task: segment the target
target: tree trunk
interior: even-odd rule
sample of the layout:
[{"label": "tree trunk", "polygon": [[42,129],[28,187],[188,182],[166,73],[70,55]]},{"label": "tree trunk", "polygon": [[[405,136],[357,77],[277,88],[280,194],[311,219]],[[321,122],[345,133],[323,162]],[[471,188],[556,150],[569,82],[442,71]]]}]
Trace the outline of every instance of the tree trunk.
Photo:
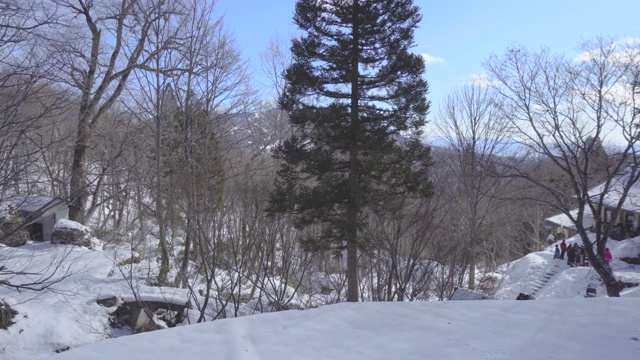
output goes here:
[{"label": "tree trunk", "polygon": [[169,257],[166,238],[167,237],[166,224],[164,223],[165,219],[163,217],[159,217],[159,244],[161,256],[160,269],[157,278],[157,282],[161,285],[165,285],[167,281],[167,277],[169,272]]},{"label": "tree trunk", "polygon": [[469,263],[469,277],[468,286],[469,290],[475,290],[476,285],[475,282],[476,273],[475,260],[473,255],[472,253],[471,258],[471,259]]},{"label": "tree trunk", "polygon": [[[162,199],[163,185],[163,173],[162,175],[163,166],[162,157],[163,153],[161,137],[162,131],[162,122],[163,116],[168,116],[162,113],[162,104],[167,100],[162,97],[160,79],[159,74],[156,74],[155,95],[155,99],[156,103],[154,108],[156,124],[155,145],[156,149],[155,174],[155,186],[156,186],[154,199],[155,201],[156,219],[159,227],[159,245],[161,257],[160,269],[157,278],[157,282],[161,285],[166,284],[169,270],[169,256],[167,244],[167,224],[163,198]],[[159,62],[156,57],[156,67],[160,68]]]},{"label": "tree trunk", "polygon": [[[587,232],[583,230],[580,234],[585,250],[586,256],[587,256],[592,267],[600,277],[607,290],[607,295],[610,297],[620,297],[620,292],[622,289],[620,282],[616,279],[614,274],[610,267],[603,260],[603,256],[599,256],[593,250],[591,242],[588,238]],[[603,236],[598,233],[598,237]],[[597,243],[603,243],[605,242],[599,241]]]},{"label": "tree trunk", "polygon": [[87,118],[81,114],[78,126],[77,137],[74,148],[70,181],[69,218],[82,224],[85,222],[84,211],[87,198],[86,169],[86,153],[88,133],[87,124]]},{"label": "tree trunk", "polygon": [[359,29],[358,22],[358,0],[354,0],[354,21],[352,35],[353,33],[351,60],[351,102],[350,106],[351,114],[351,141],[349,153],[349,189],[350,195],[346,217],[348,229],[347,248],[347,302],[358,302],[358,272],[357,257],[358,215],[359,211],[358,190],[358,152],[359,130],[359,109],[358,105],[359,93],[358,74],[359,66],[359,38],[358,33]]},{"label": "tree trunk", "polygon": [[188,216],[186,220],[187,226],[186,224],[187,229],[185,233],[185,241],[184,252],[179,271],[176,277],[175,284],[179,287],[185,287],[187,284],[187,275],[189,267],[189,263],[190,257],[192,240],[191,227],[191,220]]},{"label": "tree trunk", "polygon": [[620,297],[620,292],[622,289],[621,283],[617,280],[608,265],[604,264],[604,262],[598,260],[594,264],[594,268],[601,278],[607,290],[607,295],[610,297]]}]

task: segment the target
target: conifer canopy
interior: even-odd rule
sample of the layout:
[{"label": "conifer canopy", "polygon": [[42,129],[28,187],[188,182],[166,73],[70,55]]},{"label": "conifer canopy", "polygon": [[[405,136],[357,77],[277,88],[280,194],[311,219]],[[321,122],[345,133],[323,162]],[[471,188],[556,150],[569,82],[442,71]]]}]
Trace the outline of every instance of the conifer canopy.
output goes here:
[{"label": "conifer canopy", "polygon": [[386,202],[392,197],[407,194],[428,196],[431,190],[427,175],[429,163],[429,150],[420,140],[429,104],[426,98],[428,85],[424,78],[425,65],[422,56],[409,52],[414,45],[414,32],[422,18],[418,7],[410,0],[298,0],[293,21],[305,34],[293,40],[291,48],[293,62],[284,73],[285,87],[279,101],[280,107],[287,113],[295,134],[275,148],[273,157],[282,160],[270,199],[269,213],[292,213],[303,236],[303,244],[310,250],[347,250],[347,301],[358,301],[357,254],[359,241],[358,233],[366,227],[366,211],[383,211]]}]

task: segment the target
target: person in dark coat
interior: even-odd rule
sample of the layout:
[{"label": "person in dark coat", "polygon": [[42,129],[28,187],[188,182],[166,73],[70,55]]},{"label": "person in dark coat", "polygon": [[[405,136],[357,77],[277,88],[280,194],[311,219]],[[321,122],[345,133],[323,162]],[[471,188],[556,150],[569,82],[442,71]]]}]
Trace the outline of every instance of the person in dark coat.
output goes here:
[{"label": "person in dark coat", "polygon": [[560,258],[560,250],[558,246],[559,245],[555,245],[554,260],[554,266],[559,266]]},{"label": "person in dark coat", "polygon": [[582,263],[580,264],[584,267],[589,267],[589,261],[587,257],[586,256],[586,251],[584,247],[585,246],[581,246],[580,245],[579,250],[581,257]]},{"label": "person in dark coat", "polygon": [[574,250],[574,266],[582,266],[581,260],[582,258],[580,249],[576,244],[576,248]]},{"label": "person in dark coat", "polygon": [[564,260],[564,256],[566,252],[567,248],[567,246],[565,240],[563,239],[560,245],[560,251],[561,251],[560,255],[560,259],[563,260]]},{"label": "person in dark coat", "polygon": [[569,245],[567,251],[567,257],[568,261],[567,264],[572,267],[574,266],[575,256],[575,244],[571,244],[573,245]]}]

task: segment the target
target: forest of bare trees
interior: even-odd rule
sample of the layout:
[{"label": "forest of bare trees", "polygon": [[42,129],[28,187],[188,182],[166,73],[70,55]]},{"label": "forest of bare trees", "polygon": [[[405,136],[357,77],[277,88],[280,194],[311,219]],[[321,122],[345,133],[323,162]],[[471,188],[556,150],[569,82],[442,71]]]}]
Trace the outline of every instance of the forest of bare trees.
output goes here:
[{"label": "forest of bare trees", "polygon": [[[630,172],[621,202],[640,174],[637,98],[640,73],[637,45],[601,39],[585,42],[580,59],[516,47],[490,57],[485,64],[490,81],[463,85],[447,97],[441,109],[430,109],[421,142],[432,150],[425,176],[430,184],[430,193],[397,192],[370,208],[359,208],[353,249],[357,249],[357,292],[347,292],[347,249],[301,246],[301,240],[327,234],[321,223],[302,229],[296,225],[294,212],[267,212],[281,160],[273,157],[273,148],[301,130],[289,124],[287,112],[272,98],[263,97],[248,64],[212,0],[0,0],[0,211],[3,199],[17,193],[56,196],[69,201],[71,219],[91,227],[107,246],[126,243],[139,256],[148,284],[190,288],[201,321],[237,315],[241,303],[254,302],[256,311],[275,311],[291,308],[293,299],[303,293],[306,307],[347,300],[350,293],[362,301],[446,300],[456,287],[479,289],[500,265],[536,250],[553,229],[544,223],[545,217],[579,208],[574,221],[584,244],[591,261],[613,297],[621,290],[612,270],[601,260],[613,226],[597,216],[595,243],[581,224],[585,214],[600,203],[614,176],[626,169]],[[272,81],[267,92],[280,97],[287,86],[283,73],[291,64],[288,39],[271,42],[262,55],[263,68]],[[604,181],[605,193],[592,198],[587,190]],[[0,259],[12,256],[10,248],[0,247]],[[0,269],[0,285],[3,277],[21,269]],[[14,233],[2,228],[0,238],[4,242]]]}]

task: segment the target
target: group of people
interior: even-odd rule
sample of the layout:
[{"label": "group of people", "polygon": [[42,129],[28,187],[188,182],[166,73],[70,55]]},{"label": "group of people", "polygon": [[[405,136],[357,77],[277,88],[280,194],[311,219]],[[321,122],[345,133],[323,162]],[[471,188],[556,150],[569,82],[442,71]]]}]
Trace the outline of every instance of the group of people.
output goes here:
[{"label": "group of people", "polygon": [[[571,267],[579,267],[577,266],[589,267],[589,260],[586,255],[585,251],[584,246],[574,243],[568,246],[564,239],[560,244],[555,246],[554,261],[554,266],[559,266],[560,261],[565,259],[565,253],[567,256],[567,264]],[[607,265],[611,262],[612,256],[610,250],[606,247],[604,254],[604,260]]]},{"label": "group of people", "polygon": [[589,266],[589,261],[586,256],[584,246],[580,246],[576,243],[566,246],[567,260],[567,264],[571,267],[576,267],[580,266],[587,267]]}]

